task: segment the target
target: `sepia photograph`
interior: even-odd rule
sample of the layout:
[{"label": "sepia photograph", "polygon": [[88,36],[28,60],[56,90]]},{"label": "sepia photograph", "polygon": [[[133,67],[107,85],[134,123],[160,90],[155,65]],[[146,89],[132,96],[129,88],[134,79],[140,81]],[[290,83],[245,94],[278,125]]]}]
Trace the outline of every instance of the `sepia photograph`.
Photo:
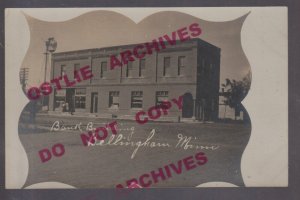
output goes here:
[{"label": "sepia photograph", "polygon": [[61,184],[63,188],[140,188],[205,187],[211,184],[216,187],[242,187],[247,186],[243,175],[242,158],[252,133],[252,119],[243,103],[251,89],[252,81],[252,68],[245,53],[241,38],[243,25],[252,14],[250,11],[230,20],[222,21],[205,20],[183,12],[173,11],[159,11],[147,16],[137,23],[128,17],[115,11],[105,10],[94,10],[63,21],[53,21],[41,20],[26,12],[22,12],[29,28],[30,40],[26,54],[19,69],[19,86],[23,95],[27,102],[18,117],[17,127],[19,140],[26,154],[28,165],[28,174],[20,188],[38,188],[38,184],[49,182]]}]

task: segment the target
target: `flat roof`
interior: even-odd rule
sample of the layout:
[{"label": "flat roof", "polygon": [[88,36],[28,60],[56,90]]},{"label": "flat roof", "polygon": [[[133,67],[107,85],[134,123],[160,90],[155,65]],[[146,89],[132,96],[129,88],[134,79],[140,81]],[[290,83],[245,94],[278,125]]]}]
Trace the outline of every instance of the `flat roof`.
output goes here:
[{"label": "flat roof", "polygon": [[[143,43],[141,43],[129,44],[125,45],[107,46],[109,47],[94,48],[77,50],[69,51],[65,51],[53,53],[53,56],[64,54],[82,53],[89,52],[105,50],[109,50],[118,49],[116,48],[124,49],[135,46],[140,45],[144,45],[147,41]],[[188,43],[189,41],[192,42],[197,41],[199,45],[200,44],[206,46],[207,46],[210,48],[216,49],[220,50],[220,48],[213,45],[199,38],[193,38],[183,42],[179,40],[176,40],[176,45],[178,41],[180,44]],[[176,46],[174,45],[170,45],[166,40],[165,42],[166,46]],[[151,43],[151,42],[147,42],[149,43]]]}]

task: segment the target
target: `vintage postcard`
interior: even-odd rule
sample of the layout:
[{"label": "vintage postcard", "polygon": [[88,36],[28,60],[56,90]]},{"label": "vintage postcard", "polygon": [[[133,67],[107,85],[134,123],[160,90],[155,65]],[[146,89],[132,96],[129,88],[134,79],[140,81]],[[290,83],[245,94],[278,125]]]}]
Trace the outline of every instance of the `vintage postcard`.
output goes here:
[{"label": "vintage postcard", "polygon": [[288,150],[287,87],[288,79],[287,28],[287,7],[232,8],[67,8],[27,9],[9,8],[5,10],[5,17],[6,137],[6,188],[138,188],[161,187],[288,187]]}]

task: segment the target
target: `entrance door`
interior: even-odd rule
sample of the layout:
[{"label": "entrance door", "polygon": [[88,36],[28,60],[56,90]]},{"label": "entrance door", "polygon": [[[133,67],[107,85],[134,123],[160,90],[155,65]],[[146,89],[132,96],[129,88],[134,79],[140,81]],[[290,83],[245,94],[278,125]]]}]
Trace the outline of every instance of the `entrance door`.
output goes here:
[{"label": "entrance door", "polygon": [[66,91],[66,101],[68,104],[68,109],[67,111],[71,112],[75,112],[75,89],[73,88],[67,88]]},{"label": "entrance door", "polygon": [[98,93],[94,92],[91,94],[91,113],[97,113],[98,111]]}]

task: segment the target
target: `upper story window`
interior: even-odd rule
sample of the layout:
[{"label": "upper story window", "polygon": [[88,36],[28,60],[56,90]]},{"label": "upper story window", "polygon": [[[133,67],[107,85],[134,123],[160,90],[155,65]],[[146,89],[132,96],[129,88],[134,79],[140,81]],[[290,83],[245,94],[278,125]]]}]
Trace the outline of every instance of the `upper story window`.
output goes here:
[{"label": "upper story window", "polygon": [[74,78],[75,80],[76,76],[78,73],[80,69],[80,64],[76,64],[78,63],[74,64],[74,70],[73,75],[74,73]]},{"label": "upper story window", "polygon": [[145,75],[145,70],[146,68],[145,63],[146,65],[145,59],[140,59],[139,66],[139,77],[141,77]]},{"label": "upper story window", "polygon": [[110,91],[109,94],[109,108],[118,109],[119,107],[119,91]]},{"label": "upper story window", "polygon": [[127,64],[126,71],[126,77],[132,77],[133,67],[133,63],[132,62],[128,62]]},{"label": "upper story window", "polygon": [[101,78],[105,77],[106,76],[107,68],[107,62],[105,61],[106,62],[101,62],[100,77]]},{"label": "upper story window", "polygon": [[168,91],[157,91],[156,94],[156,106],[159,105],[161,105],[163,102],[168,101]]},{"label": "upper story window", "polygon": [[131,108],[142,108],[143,100],[143,92],[141,91],[132,91],[131,96]]},{"label": "upper story window", "polygon": [[66,74],[66,65],[61,65],[61,76],[67,75]]},{"label": "upper story window", "polygon": [[170,57],[164,57],[164,61],[163,72],[163,76],[167,76],[170,75],[170,63],[171,65],[170,61]]},{"label": "upper story window", "polygon": [[185,56],[179,56],[178,59],[178,75],[182,75],[184,70],[185,60]]}]

